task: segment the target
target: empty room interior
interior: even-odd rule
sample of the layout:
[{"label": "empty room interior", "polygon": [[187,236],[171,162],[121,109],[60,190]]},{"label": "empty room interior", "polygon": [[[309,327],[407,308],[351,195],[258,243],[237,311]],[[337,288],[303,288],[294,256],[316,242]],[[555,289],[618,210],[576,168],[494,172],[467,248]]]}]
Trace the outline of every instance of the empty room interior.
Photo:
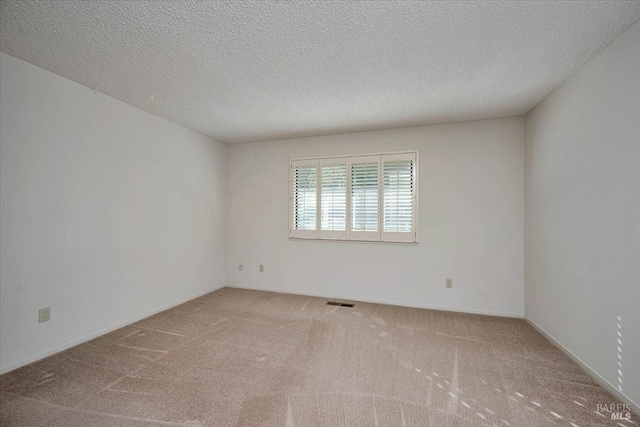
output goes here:
[{"label": "empty room interior", "polygon": [[0,1],[0,426],[184,426],[424,426],[435,427],[640,426],[640,1],[293,1]]}]

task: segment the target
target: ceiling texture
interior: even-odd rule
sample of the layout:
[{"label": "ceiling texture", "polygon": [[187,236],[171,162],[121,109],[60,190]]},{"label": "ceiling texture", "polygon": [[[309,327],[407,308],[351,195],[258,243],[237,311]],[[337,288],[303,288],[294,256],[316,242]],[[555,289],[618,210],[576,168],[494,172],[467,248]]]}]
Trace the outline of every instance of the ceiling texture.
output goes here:
[{"label": "ceiling texture", "polygon": [[237,143],[522,115],[529,110],[566,78],[640,18],[640,1],[590,2],[340,2],[336,1],[287,3],[238,1],[229,2],[73,1],[55,2],[1,1],[0,49],[4,52],[225,143]]}]

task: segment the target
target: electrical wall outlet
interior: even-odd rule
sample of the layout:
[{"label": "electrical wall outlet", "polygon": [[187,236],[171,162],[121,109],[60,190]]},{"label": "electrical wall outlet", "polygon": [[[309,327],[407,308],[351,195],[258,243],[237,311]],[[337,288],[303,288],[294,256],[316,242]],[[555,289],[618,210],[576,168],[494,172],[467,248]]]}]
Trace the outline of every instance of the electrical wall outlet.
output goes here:
[{"label": "electrical wall outlet", "polygon": [[445,282],[446,288],[452,288],[452,279],[448,278],[447,278]]},{"label": "electrical wall outlet", "polygon": [[50,320],[51,310],[50,312],[50,307],[46,307],[39,310],[39,323],[41,323],[46,322]]},{"label": "electrical wall outlet", "polygon": [[259,266],[259,272],[264,272],[264,266],[265,265],[261,264]]},{"label": "electrical wall outlet", "polygon": [[238,270],[242,271],[243,269],[243,263],[238,263]]}]

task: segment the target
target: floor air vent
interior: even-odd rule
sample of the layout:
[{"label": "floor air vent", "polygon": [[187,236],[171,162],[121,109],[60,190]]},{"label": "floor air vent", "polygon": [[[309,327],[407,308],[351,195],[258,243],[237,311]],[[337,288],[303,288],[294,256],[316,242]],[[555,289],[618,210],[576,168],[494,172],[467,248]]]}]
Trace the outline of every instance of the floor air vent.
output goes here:
[{"label": "floor air vent", "polygon": [[326,304],[328,305],[337,306],[347,307],[351,308],[355,305],[351,303],[341,303],[332,301],[328,301]]}]

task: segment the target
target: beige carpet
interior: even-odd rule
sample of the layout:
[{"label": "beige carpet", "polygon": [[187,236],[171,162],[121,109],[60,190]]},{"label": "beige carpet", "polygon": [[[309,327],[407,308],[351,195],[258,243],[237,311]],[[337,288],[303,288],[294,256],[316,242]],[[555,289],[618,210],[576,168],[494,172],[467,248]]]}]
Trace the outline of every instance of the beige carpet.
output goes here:
[{"label": "beige carpet", "polygon": [[632,422],[610,421],[610,413],[596,414],[597,404],[617,403],[616,399],[592,381],[580,368],[522,320],[355,302],[353,308],[326,305],[327,299],[225,288],[0,377],[0,425],[5,426],[146,426],[167,425],[190,426],[515,426],[584,426],[607,425],[638,426],[638,418],[633,414]]}]

